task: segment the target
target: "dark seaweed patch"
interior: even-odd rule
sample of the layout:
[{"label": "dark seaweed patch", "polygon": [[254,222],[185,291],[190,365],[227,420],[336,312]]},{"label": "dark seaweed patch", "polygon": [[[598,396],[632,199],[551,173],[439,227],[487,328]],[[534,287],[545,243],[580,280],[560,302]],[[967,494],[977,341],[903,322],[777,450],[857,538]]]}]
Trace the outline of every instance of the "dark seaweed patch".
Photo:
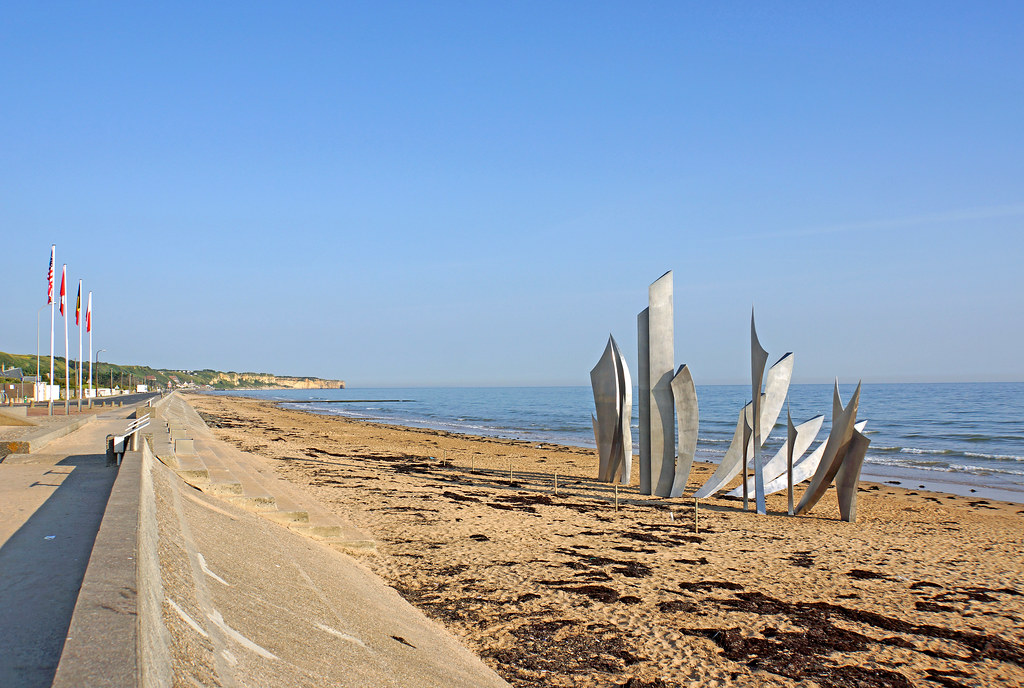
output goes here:
[{"label": "dark seaweed patch", "polygon": [[846,574],[849,577],[860,580],[892,580],[890,577],[878,572],[857,569],[853,569]]},{"label": "dark seaweed patch", "polygon": [[537,685],[536,677],[522,672],[552,672],[556,674],[569,674],[592,675],[596,672],[605,673],[620,673],[627,667],[638,663],[644,660],[633,654],[625,639],[614,626],[593,624],[584,628],[577,619],[556,619],[546,621],[527,623],[511,631],[512,635],[520,641],[515,648],[488,651],[487,655],[500,664],[506,676],[520,676],[529,685]]},{"label": "dark seaweed patch", "polygon": [[694,592],[704,590],[720,589],[731,590],[741,590],[744,588],[740,584],[728,581],[701,581],[697,582],[680,582],[679,587],[683,590]]}]

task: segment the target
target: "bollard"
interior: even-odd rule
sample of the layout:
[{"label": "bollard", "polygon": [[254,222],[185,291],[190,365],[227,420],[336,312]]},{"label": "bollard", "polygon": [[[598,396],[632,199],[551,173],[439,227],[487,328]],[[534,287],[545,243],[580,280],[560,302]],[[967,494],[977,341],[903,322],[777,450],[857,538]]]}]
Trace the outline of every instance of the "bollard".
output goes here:
[{"label": "bollard", "polygon": [[139,447],[139,432],[137,431],[130,436],[130,447],[129,447],[131,451],[138,451]]},{"label": "bollard", "polygon": [[111,466],[115,464],[114,441],[114,435],[108,434],[106,437],[106,466]]}]

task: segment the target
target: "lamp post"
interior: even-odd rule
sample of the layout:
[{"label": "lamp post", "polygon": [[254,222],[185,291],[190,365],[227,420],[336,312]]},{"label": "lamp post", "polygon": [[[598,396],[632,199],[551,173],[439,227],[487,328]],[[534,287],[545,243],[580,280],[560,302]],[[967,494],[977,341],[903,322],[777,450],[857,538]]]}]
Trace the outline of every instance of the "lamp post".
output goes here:
[{"label": "lamp post", "polygon": [[34,390],[34,398],[38,396],[39,384],[41,384],[41,374],[39,369],[40,363],[40,355],[39,351],[40,341],[39,328],[40,324],[39,317],[42,311],[51,305],[48,303],[38,309],[37,314],[37,357],[36,380],[36,386]]},{"label": "lamp post", "polygon": [[102,352],[108,351],[105,349],[100,349],[96,351],[95,356],[95,361],[97,368],[97,378],[98,376],[98,362],[99,354]]}]

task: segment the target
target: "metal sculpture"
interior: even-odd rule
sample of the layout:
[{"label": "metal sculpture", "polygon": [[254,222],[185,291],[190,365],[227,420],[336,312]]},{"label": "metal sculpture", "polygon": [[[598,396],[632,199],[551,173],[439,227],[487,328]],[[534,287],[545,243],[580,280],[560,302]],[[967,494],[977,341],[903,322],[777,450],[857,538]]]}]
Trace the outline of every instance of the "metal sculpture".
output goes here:
[{"label": "metal sculpture", "polygon": [[[794,516],[793,490],[793,471],[794,455],[798,458],[803,452],[796,454],[795,447],[798,437],[798,431],[792,422],[791,411],[787,403],[787,430],[786,453],[787,459],[786,464],[787,486],[787,515]],[[823,419],[820,415],[818,418]]]},{"label": "metal sculpture", "polygon": [[859,383],[848,405],[843,409],[837,379],[834,386],[832,427],[820,462],[812,480],[795,511],[796,516],[807,512],[818,502],[835,478],[848,451],[853,435],[861,387]]},{"label": "metal sculpture", "polygon": [[[793,471],[793,486],[798,485],[811,477],[816,471],[827,444],[827,437],[809,454],[802,459],[795,459]],[[766,484],[766,494],[770,495],[787,488],[787,475],[783,474]],[[856,423],[855,428],[858,432],[862,432],[867,424],[867,420]]]},{"label": "metal sculpture", "polygon": [[765,366],[768,358],[768,353],[761,346],[756,333],[753,308],[752,308],[750,329],[751,347],[751,372],[753,408],[752,415],[753,454],[756,509],[757,513],[762,515],[766,514],[763,469],[763,458],[761,452],[761,388]]},{"label": "metal sculpture", "polygon": [[[821,428],[824,417],[819,415],[793,428],[796,437],[794,442],[787,438],[777,453],[763,465],[766,494],[772,494],[768,489],[769,485],[774,485],[776,480],[781,477],[786,477],[790,450],[792,449],[792,457],[794,462],[800,459],[814,440]],[[738,486],[728,492],[728,496],[737,497],[742,495],[742,486]],[[753,490],[755,486],[753,480],[748,479],[748,490]]]},{"label": "metal sculpture", "polygon": [[671,382],[671,389],[675,402],[678,432],[677,455],[675,465],[674,481],[669,496],[674,498],[682,496],[690,474],[697,444],[699,420],[698,402],[694,383],[689,368],[682,364]]},{"label": "metal sculpture", "polygon": [[[768,430],[761,439],[763,443],[778,419],[787,394],[792,374],[794,358],[792,353],[787,353],[769,369],[765,379],[765,393],[762,397],[761,414],[761,427]],[[736,429],[731,443],[716,471],[693,496],[698,499],[704,499],[718,492],[740,472],[744,443],[742,438],[744,417],[751,425],[752,401],[740,411]]]},{"label": "metal sculpture", "polygon": [[628,485],[631,462],[632,444],[629,423],[632,408],[631,397],[631,382],[624,357],[611,334],[604,352],[598,363],[590,373],[595,403],[596,414],[592,417],[599,458],[598,480],[608,483],[620,478]]},{"label": "metal sculpture", "polygon": [[741,464],[743,476],[741,485],[743,501],[743,511],[748,510],[749,502],[748,476],[747,472],[748,460],[748,450],[752,435],[752,429],[745,414],[743,420],[742,459]]},{"label": "metal sculpture", "polygon": [[639,432],[639,461],[640,465],[639,492],[643,494],[651,494],[650,388],[649,345],[649,309],[644,309],[638,316],[638,396]]},{"label": "metal sculpture", "polygon": [[870,440],[855,428],[852,437],[851,442],[835,479],[841,519],[847,522],[856,522],[857,485],[860,473]]},{"label": "metal sculpture", "polygon": [[632,469],[632,458],[633,454],[631,421],[632,417],[632,381],[625,357],[616,344],[615,348],[618,358],[618,369],[620,389],[622,389],[620,419],[622,438],[622,452],[621,477],[620,482],[624,485],[629,485],[631,481]]},{"label": "metal sculpture", "polygon": [[669,497],[675,475],[675,428],[671,381],[675,372],[674,360],[673,285],[672,271],[668,271],[649,286],[648,355],[650,394],[650,434],[651,494],[663,497]]}]

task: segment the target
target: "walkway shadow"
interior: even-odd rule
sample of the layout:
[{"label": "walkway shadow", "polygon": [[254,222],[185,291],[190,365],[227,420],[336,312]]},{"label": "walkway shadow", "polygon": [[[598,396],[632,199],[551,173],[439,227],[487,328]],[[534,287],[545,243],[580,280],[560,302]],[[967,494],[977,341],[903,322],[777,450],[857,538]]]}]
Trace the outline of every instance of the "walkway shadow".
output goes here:
[{"label": "walkway shadow", "polygon": [[0,549],[0,686],[34,687],[51,685],[59,661],[78,594],[117,471],[116,467],[105,467],[105,454],[70,455],[45,472],[46,466],[40,466],[39,486],[55,484],[63,472],[67,475],[53,493]]}]

